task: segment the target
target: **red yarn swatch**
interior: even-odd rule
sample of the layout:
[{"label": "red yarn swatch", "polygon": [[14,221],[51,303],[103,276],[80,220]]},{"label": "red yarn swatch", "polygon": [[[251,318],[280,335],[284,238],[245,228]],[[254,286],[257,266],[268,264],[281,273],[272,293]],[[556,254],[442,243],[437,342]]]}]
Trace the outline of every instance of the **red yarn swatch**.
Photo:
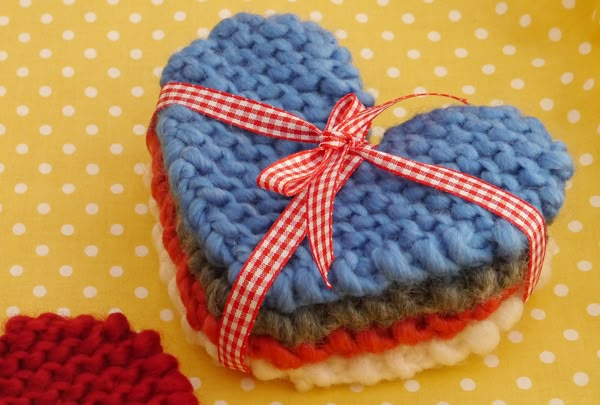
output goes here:
[{"label": "red yarn swatch", "polygon": [[[336,329],[319,343],[303,343],[293,348],[284,346],[271,336],[250,335],[248,355],[252,358],[264,359],[279,369],[291,369],[298,368],[306,364],[322,362],[332,355],[339,355],[350,357],[367,352],[380,353],[394,348],[400,345],[412,345],[435,338],[450,339],[457,335],[472,321],[485,319],[499,308],[502,302],[512,295],[520,286],[516,286],[507,290],[499,297],[493,297],[473,308],[458,314],[446,315],[437,313],[402,319],[387,328],[375,327],[356,332],[343,328]],[[146,139],[148,149],[152,158],[152,173],[151,192],[159,210],[159,219],[163,229],[162,242],[177,269],[176,280],[181,299],[186,309],[186,319],[194,330],[203,332],[213,344],[217,344],[219,319],[215,318],[207,309],[206,297],[202,286],[191,273],[188,266],[188,258],[183,250],[176,231],[177,221],[176,207],[171,195],[160,144],[151,124]]]},{"label": "red yarn swatch", "polygon": [[0,337],[0,403],[5,404],[67,405],[86,404],[106,405],[127,404],[170,404],[177,405],[198,404],[190,381],[179,372],[176,358],[162,351],[159,334],[151,330],[133,333],[125,316],[119,313],[112,314],[104,321],[97,320],[87,314],[69,319],[48,312],[37,317],[17,316],[10,318],[6,324],[4,335]]}]

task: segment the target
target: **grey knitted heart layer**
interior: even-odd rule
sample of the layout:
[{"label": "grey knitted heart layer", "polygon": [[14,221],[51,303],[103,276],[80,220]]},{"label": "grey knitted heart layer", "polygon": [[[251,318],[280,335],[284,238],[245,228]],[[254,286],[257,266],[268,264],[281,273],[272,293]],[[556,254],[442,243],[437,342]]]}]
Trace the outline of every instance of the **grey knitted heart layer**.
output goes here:
[{"label": "grey knitted heart layer", "polygon": [[[304,307],[290,314],[286,314],[262,307],[259,312],[252,334],[271,336],[284,345],[293,346],[303,342],[317,342],[339,327],[344,327],[351,330],[362,330],[376,324],[386,327],[403,318],[433,313],[455,314],[465,311],[490,298],[501,295],[503,291],[520,283],[527,266],[527,256],[519,260],[511,262],[498,262],[493,265],[463,270],[458,276],[432,277],[421,283],[413,285],[394,285],[378,296],[368,297],[347,297],[331,304],[320,304]],[[230,287],[226,279],[226,270],[212,265],[207,261],[206,256],[190,232],[179,223],[177,232],[188,258],[189,269],[205,290],[208,310],[216,317],[220,317],[230,292]]]}]

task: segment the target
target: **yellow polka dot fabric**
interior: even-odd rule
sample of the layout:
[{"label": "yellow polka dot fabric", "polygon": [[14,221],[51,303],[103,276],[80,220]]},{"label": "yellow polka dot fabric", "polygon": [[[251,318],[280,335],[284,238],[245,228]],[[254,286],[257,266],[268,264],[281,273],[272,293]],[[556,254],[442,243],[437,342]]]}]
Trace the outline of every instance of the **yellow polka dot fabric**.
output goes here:
[{"label": "yellow polka dot fabric", "polygon": [[[112,311],[122,311],[137,329],[154,328],[161,333],[165,349],[180,359],[182,371],[189,377],[202,404],[216,405],[255,404],[277,405],[410,404],[600,404],[600,135],[600,2],[593,0],[452,0],[288,0],[223,1],[113,0],[3,0],[0,10],[0,316],[3,321],[17,313],[32,315],[50,311],[68,316],[89,313],[102,318]],[[566,204],[550,231],[560,248],[550,283],[532,297],[517,328],[506,333],[496,352],[484,357],[473,356],[458,366],[427,371],[408,381],[385,382],[375,386],[341,386],[298,393],[287,382],[262,382],[218,366],[201,349],[187,343],[172,305],[158,275],[158,260],[151,243],[152,216],[148,213],[148,192],[141,179],[149,158],[143,137],[159,91],[158,78],[168,56],[198,37],[206,37],[217,21],[241,11],[264,14],[292,12],[321,24],[349,48],[370,92],[381,102],[408,93],[427,90],[451,93],[482,105],[512,104],[542,120],[555,138],[566,142],[576,164],[576,175],[568,186]],[[376,123],[374,136],[382,136],[384,128],[447,102],[430,97],[404,102]]]}]

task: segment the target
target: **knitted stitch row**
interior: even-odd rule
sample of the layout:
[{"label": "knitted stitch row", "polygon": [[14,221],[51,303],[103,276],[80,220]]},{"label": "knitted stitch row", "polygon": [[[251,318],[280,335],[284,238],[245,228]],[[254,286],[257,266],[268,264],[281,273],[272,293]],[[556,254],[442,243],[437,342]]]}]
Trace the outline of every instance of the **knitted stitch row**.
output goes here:
[{"label": "knitted stitch row", "polygon": [[[459,275],[463,270],[504,261],[516,261],[527,252],[527,241],[524,235],[506,221],[477,206],[430,188],[401,179],[367,164],[362,164],[336,198],[333,218],[336,261],[331,265],[330,280],[335,288],[329,291],[320,278],[306,243],[302,244],[269,290],[263,305],[289,314],[303,306],[337,301],[344,297],[376,296],[394,284],[416,284],[431,275]],[[288,198],[257,188],[255,180],[261,168],[306,146],[301,144],[259,136],[220,123],[179,106],[172,106],[160,112],[157,130],[163,148],[172,191],[181,205],[183,225],[195,234],[210,263],[227,269],[227,281],[231,286],[252,250],[287,204]],[[351,65],[348,51],[338,46],[333,36],[312,23],[302,23],[290,15],[265,18],[243,14],[223,21],[215,27],[207,40],[199,40],[171,57],[160,82],[181,81],[206,86],[260,100],[290,111],[320,127],[324,125],[328,113],[341,95],[353,91],[369,104],[370,98],[361,89],[358,73]],[[453,107],[421,115],[387,132],[378,149],[420,161],[450,167],[481,178],[526,200],[540,210],[549,223],[556,215],[564,199],[564,183],[572,174],[572,163],[562,143],[553,142],[539,120],[522,116],[514,107]]]},{"label": "knitted stitch row", "polygon": [[189,380],[179,372],[177,360],[171,355],[163,353],[158,332],[148,330],[137,333],[131,330],[127,319],[120,313],[110,314],[104,322],[83,314],[70,320],[49,312],[34,318],[20,315],[10,318],[6,324],[4,334],[0,339],[0,402],[14,404],[62,404],[66,405],[85,404],[111,405],[116,404],[161,404],[184,405],[198,403]]},{"label": "knitted stitch row", "polygon": [[[395,323],[389,328],[372,328],[355,333],[341,327],[329,335],[318,344],[304,343],[292,348],[285,346],[270,336],[251,336],[249,342],[249,354],[251,358],[264,359],[277,368],[284,369],[300,368],[303,364],[319,363],[334,355],[342,355],[346,357],[356,356],[364,352],[380,353],[400,345],[413,345],[419,342],[430,340],[435,337],[449,339],[465,328],[471,321],[484,319],[495,311],[503,300],[513,293],[514,289],[499,298],[495,297],[465,312],[448,317],[432,314],[416,318],[409,318]],[[172,272],[171,267],[176,267],[175,283],[169,286],[171,296],[178,296],[183,305],[180,310],[186,314],[186,319],[192,329],[201,332],[213,345],[217,344],[219,319],[215,317],[208,311],[205,293],[201,285],[190,273],[187,256],[183,250],[176,232],[177,218],[175,204],[169,192],[168,176],[165,172],[160,145],[156,137],[151,135],[147,139],[147,145],[152,158],[152,171],[151,190],[153,199],[150,205],[157,204],[157,215],[161,225],[154,230],[157,251],[166,250],[165,255],[161,255],[161,262],[169,267],[165,272],[169,274],[168,278]]]},{"label": "knitted stitch row", "polygon": [[[457,276],[445,276],[431,277],[414,285],[393,285],[377,297],[345,298],[334,303],[305,306],[289,314],[261,307],[251,334],[271,336],[285,346],[294,346],[303,342],[317,342],[336,329],[344,327],[351,331],[367,329],[374,324],[387,328],[393,323],[405,318],[426,314],[439,313],[450,315],[462,312],[492,297],[500,296],[504,291],[521,283],[527,264],[526,258],[516,261],[506,262],[462,272]],[[195,279],[199,281],[205,291],[207,307],[213,316],[220,317],[230,292],[230,286],[224,278],[226,273],[208,262],[203,251],[198,246],[192,236],[180,223],[177,229],[177,234],[188,259],[188,266]]]}]

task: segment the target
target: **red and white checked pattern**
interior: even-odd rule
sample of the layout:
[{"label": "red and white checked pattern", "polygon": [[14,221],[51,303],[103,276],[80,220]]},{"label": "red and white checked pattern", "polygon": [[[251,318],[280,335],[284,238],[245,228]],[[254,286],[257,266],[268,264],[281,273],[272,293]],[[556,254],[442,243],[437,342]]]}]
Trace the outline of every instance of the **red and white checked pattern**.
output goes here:
[{"label": "red and white checked pattern", "polygon": [[[333,260],[332,215],[335,196],[363,160],[391,173],[460,197],[474,203],[507,220],[526,234],[529,242],[529,267],[526,275],[524,300],[528,299],[539,279],[545,252],[545,223],[541,214],[527,202],[478,178],[443,167],[421,163],[378,151],[364,140],[373,120],[391,105],[408,98],[430,95],[449,97],[466,103],[466,100],[442,93],[424,93],[407,95],[390,101],[380,106],[365,108],[354,94],[345,95],[333,108],[324,131],[285,111],[253,100],[203,87],[182,83],[168,83],[161,91],[157,111],[170,105],[182,105],[207,116],[252,132],[276,138],[304,142],[319,143],[318,147],[291,155],[270,165],[261,172],[257,180],[259,186],[294,198],[258,244],[241,270],[234,284],[223,313],[219,333],[218,349],[220,362],[228,368],[249,372],[246,360],[247,343],[256,317],[266,294],[276,277],[289,260],[302,240],[307,236],[313,257],[322,276],[328,286],[327,273]],[[155,125],[154,117],[150,125]]]}]

